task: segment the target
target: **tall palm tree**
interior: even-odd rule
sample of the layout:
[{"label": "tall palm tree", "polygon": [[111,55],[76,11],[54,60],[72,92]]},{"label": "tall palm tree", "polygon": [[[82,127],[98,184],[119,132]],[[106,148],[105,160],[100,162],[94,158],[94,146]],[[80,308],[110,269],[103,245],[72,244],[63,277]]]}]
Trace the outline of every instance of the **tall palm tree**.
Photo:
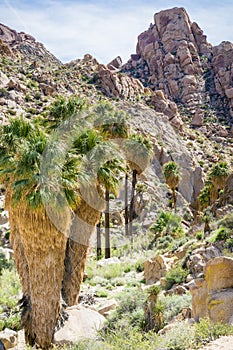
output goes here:
[{"label": "tall palm tree", "polygon": [[121,163],[118,159],[113,159],[109,161],[108,161],[99,168],[97,176],[98,176],[98,181],[104,186],[105,190],[105,200],[106,204],[105,211],[105,259],[110,258],[111,254],[110,243],[110,203],[109,205],[110,197],[110,192],[117,196],[117,191],[119,184],[119,176],[120,172],[124,171],[124,169]]},{"label": "tall palm tree", "polygon": [[85,176],[84,181],[79,178],[79,193],[80,201],[73,209],[74,215],[71,226],[70,234],[67,241],[65,264],[65,269],[62,288],[62,295],[65,302],[69,305],[75,305],[78,301],[81,283],[83,279],[84,270],[89,248],[91,234],[92,234],[97,223],[99,222],[101,213],[104,207],[103,195],[100,186],[96,183],[96,179],[89,175],[89,170],[92,171],[91,160],[92,160],[93,150],[102,141],[101,136],[93,130],[88,129],[79,136],[74,142],[73,152],[81,156],[82,162],[82,169]]},{"label": "tall palm tree", "polygon": [[172,192],[172,195],[173,207],[176,212],[176,189],[178,186],[180,177],[179,172],[179,167],[177,163],[173,161],[167,163],[165,163],[163,167],[163,171],[166,183],[170,188]]},{"label": "tall palm tree", "polygon": [[97,260],[100,260],[102,256],[102,251],[101,236],[101,222],[100,222],[102,214],[100,215],[100,219],[96,226],[97,232]]},{"label": "tall palm tree", "polygon": [[129,235],[132,235],[132,224],[134,217],[134,212],[135,192],[137,181],[137,176],[141,174],[147,167],[150,163],[153,155],[152,143],[148,138],[142,135],[132,134],[129,138],[125,143],[125,149],[126,159],[129,166],[132,172],[132,182],[131,197],[129,211]]},{"label": "tall palm tree", "polygon": [[[37,344],[43,348],[48,348],[53,340],[53,336],[60,314],[60,296],[63,280],[66,281],[67,274],[64,270],[64,264],[67,260],[67,236],[73,236],[71,212],[79,212],[83,222],[88,225],[90,220],[91,228],[99,219],[99,210],[95,208],[94,215],[89,212],[93,209],[80,197],[80,178],[79,169],[81,155],[75,153],[74,149],[68,152],[60,164],[59,157],[62,147],[58,140],[51,144],[51,154],[58,154],[58,163],[54,162],[54,170],[48,162],[48,174],[52,168],[52,173],[60,175],[53,181],[53,177],[47,183],[45,173],[41,169],[40,163],[48,143],[49,134],[22,118],[10,120],[8,125],[3,126],[0,131],[0,163],[1,181],[6,184],[6,207],[9,211],[11,230],[11,241],[15,253],[16,266],[22,281],[24,297],[22,303],[24,308],[22,320],[24,324],[26,339],[30,345]],[[85,263],[90,229],[86,233],[81,231],[80,236],[86,240],[79,241],[79,248],[78,252],[82,252],[78,268],[80,270],[77,275],[73,274],[71,279],[79,281],[76,290],[72,300],[76,299],[79,289],[83,267]],[[77,261],[75,253],[73,261],[71,256],[71,266]],[[51,212],[57,220],[51,221]],[[97,192],[96,182],[94,187]]]},{"label": "tall palm tree", "polygon": [[[124,111],[120,110],[114,109],[112,105],[108,103],[100,103],[95,110],[96,114],[99,116],[95,121],[95,123],[98,128],[103,136],[104,140],[114,140],[122,149],[122,144],[128,139],[130,132],[130,128],[127,122],[128,116]],[[125,225],[126,235],[128,235],[128,216],[129,218],[128,211],[128,172],[126,167],[125,170]],[[108,214],[106,220],[109,220]],[[106,194],[108,198],[108,194],[106,193]],[[109,235],[107,232],[107,237]],[[108,200],[105,201],[108,203]],[[105,224],[108,226],[108,223]]]},{"label": "tall palm tree", "polygon": [[45,348],[50,346],[59,316],[60,308],[60,292],[63,275],[66,240],[65,233],[69,227],[69,212],[64,208],[58,212],[60,230],[52,224],[41,201],[39,170],[39,163],[46,144],[46,135],[21,118],[9,121],[1,130],[1,146],[0,159],[1,179],[6,185],[6,207],[9,212],[9,218],[11,226],[11,239],[18,271],[22,281],[24,296],[24,323],[26,339],[32,345],[36,343]]}]

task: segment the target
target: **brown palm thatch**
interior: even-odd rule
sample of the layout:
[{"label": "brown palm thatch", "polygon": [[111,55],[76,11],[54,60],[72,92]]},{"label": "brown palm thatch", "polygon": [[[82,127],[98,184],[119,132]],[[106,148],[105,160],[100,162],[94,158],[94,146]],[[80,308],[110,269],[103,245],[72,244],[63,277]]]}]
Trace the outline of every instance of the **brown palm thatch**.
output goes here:
[{"label": "brown palm thatch", "polygon": [[[101,211],[104,207],[104,203],[98,195],[98,194],[103,195],[98,187],[97,192],[89,190],[87,195],[87,191],[85,191],[86,195],[89,199],[82,199],[78,207],[74,210],[75,216],[72,222],[69,239],[68,238],[66,247],[65,268],[62,287],[62,296],[64,300],[69,306],[74,305],[78,302],[81,284],[83,279],[84,270],[88,253],[90,242],[90,238],[96,225],[100,219]],[[96,193],[97,197],[93,198]]]},{"label": "brown palm thatch", "polygon": [[[59,214],[58,228],[52,223],[43,206],[37,209],[29,208],[26,201],[22,201],[15,206],[12,205],[12,201],[8,201],[7,205],[11,226],[11,239],[14,246],[18,245],[14,251],[17,269],[22,279],[23,291],[28,297],[27,305],[29,309],[27,312],[28,316],[24,326],[26,338],[31,345],[37,344],[42,348],[48,348],[51,344],[58,319],[60,311],[60,294],[64,270],[64,264],[67,236],[70,224],[70,211],[65,208]],[[6,195],[9,199],[10,194]]]}]

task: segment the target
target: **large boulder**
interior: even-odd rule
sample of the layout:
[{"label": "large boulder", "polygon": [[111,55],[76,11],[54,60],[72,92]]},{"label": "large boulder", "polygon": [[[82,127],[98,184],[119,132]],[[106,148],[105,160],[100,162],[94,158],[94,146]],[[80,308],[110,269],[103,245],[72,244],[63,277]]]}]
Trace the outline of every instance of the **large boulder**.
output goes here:
[{"label": "large boulder", "polygon": [[106,318],[98,312],[94,310],[87,308],[79,306],[74,306],[66,309],[66,311],[68,314],[68,320],[65,321],[64,326],[55,333],[54,340],[54,344],[68,344],[75,343],[81,340],[86,339],[95,339],[97,335],[97,331],[101,329],[105,322]]},{"label": "large boulder", "polygon": [[212,321],[217,322],[217,321],[232,324],[233,322],[233,258],[225,257],[217,257],[208,261],[204,269],[205,279],[196,279],[194,285],[190,287],[190,289],[192,296],[192,308],[193,316],[197,321],[200,318],[209,317]]},{"label": "large boulder", "polygon": [[209,260],[206,265],[204,269],[205,278],[207,282],[207,284],[208,292],[212,292],[219,291],[223,289],[233,288],[233,258],[231,258],[222,256],[214,259]]},{"label": "large boulder", "polygon": [[8,329],[7,328],[0,332],[0,349],[2,349],[1,347],[3,344],[4,348],[4,350],[10,349],[15,347],[17,343],[17,332],[13,331],[14,330]]},{"label": "large boulder", "polygon": [[190,289],[192,296],[192,314],[194,318],[194,319],[199,320],[199,318],[205,318],[207,314],[207,302],[206,304],[207,296],[207,288],[206,281],[203,279],[196,279],[194,285],[190,287]]},{"label": "large boulder", "polygon": [[195,278],[200,277],[201,273],[203,276],[204,272],[204,269],[208,261],[216,257],[222,256],[221,255],[221,253],[219,249],[213,245],[209,245],[211,246],[203,247],[194,250],[189,257],[186,263],[188,268],[191,273]]},{"label": "large boulder", "polygon": [[162,255],[158,255],[154,257],[145,261],[144,264],[144,273],[146,281],[146,284],[153,284],[157,282],[163,277],[164,277],[170,266],[171,259],[167,259],[163,256]]}]

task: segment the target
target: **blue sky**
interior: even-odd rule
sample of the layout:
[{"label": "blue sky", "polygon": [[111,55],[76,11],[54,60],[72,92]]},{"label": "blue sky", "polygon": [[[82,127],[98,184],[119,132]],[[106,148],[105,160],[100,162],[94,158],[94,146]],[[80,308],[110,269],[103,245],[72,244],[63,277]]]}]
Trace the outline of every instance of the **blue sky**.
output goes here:
[{"label": "blue sky", "polygon": [[192,21],[197,22],[203,30],[211,44],[216,45],[225,40],[233,41],[233,0],[218,1],[200,0],[173,1],[167,0],[133,0],[115,0],[111,1],[105,0],[62,0],[0,0],[0,22],[18,31],[24,31],[34,36],[36,40],[41,42],[54,54],[64,62],[83,57],[84,53],[90,53],[102,63],[107,63],[119,54],[125,63],[132,52],[134,54],[138,35],[147,29],[153,21],[153,14],[163,9],[175,7],[185,7]]}]

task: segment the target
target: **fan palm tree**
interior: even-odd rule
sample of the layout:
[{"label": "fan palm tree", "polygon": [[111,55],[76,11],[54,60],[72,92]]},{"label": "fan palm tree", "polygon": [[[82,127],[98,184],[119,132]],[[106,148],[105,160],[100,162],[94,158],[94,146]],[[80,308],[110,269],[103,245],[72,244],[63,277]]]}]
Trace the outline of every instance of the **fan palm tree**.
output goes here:
[{"label": "fan palm tree", "polygon": [[[22,319],[25,330],[26,340],[30,345],[37,344],[43,348],[48,348],[53,340],[53,336],[60,314],[60,296],[63,279],[66,287],[66,271],[64,271],[64,262],[68,261],[67,236],[73,235],[71,216],[72,212],[79,212],[84,223],[97,222],[99,218],[98,207],[94,212],[94,218],[90,214],[91,207],[80,197],[80,179],[79,168],[81,155],[75,153],[73,149],[59,162],[60,146],[59,142],[51,144],[51,154],[57,154],[58,161],[54,168],[47,161],[48,173],[52,168],[52,173],[58,173],[59,182],[56,178],[46,182],[46,177],[41,168],[41,159],[43,158],[49,135],[31,123],[21,118],[10,120],[8,125],[3,126],[0,131],[0,161],[1,181],[6,184],[6,207],[9,212],[9,218],[11,226],[11,240],[14,251],[17,269],[22,280],[24,297],[22,301],[23,308],[23,315]],[[82,253],[77,280],[79,285],[76,286],[75,296],[78,294],[83,266],[85,262],[88,243],[88,234],[81,232],[81,237],[85,235],[85,242],[81,240],[79,249]],[[77,260],[75,255],[73,262],[71,258],[71,266]],[[51,213],[56,217],[51,222]],[[94,183],[95,190],[98,187]]]},{"label": "fan palm tree", "polygon": [[227,179],[230,174],[230,169],[227,163],[225,162],[220,162],[216,164],[215,164],[208,173],[207,178],[205,185],[201,191],[199,197],[198,196],[199,210],[203,210],[214,203],[219,197],[219,192],[225,188],[225,186]]},{"label": "fan palm tree", "polygon": [[167,163],[165,163],[163,167],[163,171],[166,183],[170,188],[172,192],[172,196],[173,206],[174,210],[176,210],[176,189],[178,186],[180,177],[179,172],[179,167],[177,163],[173,161]]},{"label": "fan palm tree", "polygon": [[97,174],[98,178],[98,181],[104,186],[105,190],[105,200],[106,204],[105,211],[105,259],[110,258],[111,255],[110,250],[110,203],[109,205],[110,197],[110,193],[117,195],[117,192],[119,184],[119,173],[123,171],[124,171],[124,169],[121,163],[118,159],[113,159],[109,161],[108,161],[100,167]]},{"label": "fan palm tree", "polygon": [[[122,141],[128,139],[130,133],[130,129],[127,120],[128,117],[124,111],[114,109],[112,105],[108,103],[100,103],[96,108],[96,113],[99,117],[96,119],[95,123],[98,128],[103,136],[104,139],[109,140],[114,140],[122,148]],[[125,170],[125,225],[126,235],[128,235],[128,216],[129,218],[128,211],[128,172],[126,167]],[[109,220],[109,216],[105,219]]]},{"label": "fan palm tree", "polygon": [[[147,167],[149,165],[153,155],[152,143],[148,138],[142,135],[132,134],[129,138],[125,143],[125,149],[126,159],[129,166],[132,172],[132,185],[130,205],[129,212],[129,235],[132,235],[132,224],[134,217],[134,212],[135,190],[137,182],[137,176],[141,174]],[[127,203],[126,206],[127,208]]]},{"label": "fan palm tree", "polygon": [[84,180],[79,179],[79,192],[80,202],[73,209],[74,215],[71,226],[70,234],[67,241],[65,264],[65,269],[62,288],[62,295],[65,302],[69,305],[77,304],[79,295],[81,283],[83,279],[84,270],[89,248],[91,234],[92,234],[97,223],[99,222],[101,213],[104,207],[104,202],[102,198],[102,192],[100,187],[96,182],[96,178],[88,175],[89,171],[93,170],[91,165],[92,151],[102,141],[101,136],[97,134],[94,130],[86,130],[75,140],[73,149],[75,153],[81,156],[83,167],[82,165],[83,172],[86,176]]},{"label": "fan palm tree", "polygon": [[220,190],[224,189],[226,182],[227,179],[230,173],[229,165],[225,162],[219,162],[213,166],[208,175],[207,182],[211,183],[210,192],[210,202],[212,203],[216,200],[218,199]]},{"label": "fan palm tree", "polygon": [[14,252],[17,269],[21,278],[24,297],[24,323],[26,339],[32,346],[35,342],[44,348],[50,346],[53,336],[54,330],[58,320],[60,311],[60,292],[63,275],[66,240],[66,233],[69,227],[69,212],[64,208],[58,212],[60,230],[51,223],[42,202],[40,190],[41,186],[39,170],[39,162],[45,147],[47,137],[43,132],[22,119],[12,119],[1,130],[1,146],[0,159],[1,179],[6,185],[6,207],[9,212],[9,219],[11,227],[11,233],[10,237]]}]

